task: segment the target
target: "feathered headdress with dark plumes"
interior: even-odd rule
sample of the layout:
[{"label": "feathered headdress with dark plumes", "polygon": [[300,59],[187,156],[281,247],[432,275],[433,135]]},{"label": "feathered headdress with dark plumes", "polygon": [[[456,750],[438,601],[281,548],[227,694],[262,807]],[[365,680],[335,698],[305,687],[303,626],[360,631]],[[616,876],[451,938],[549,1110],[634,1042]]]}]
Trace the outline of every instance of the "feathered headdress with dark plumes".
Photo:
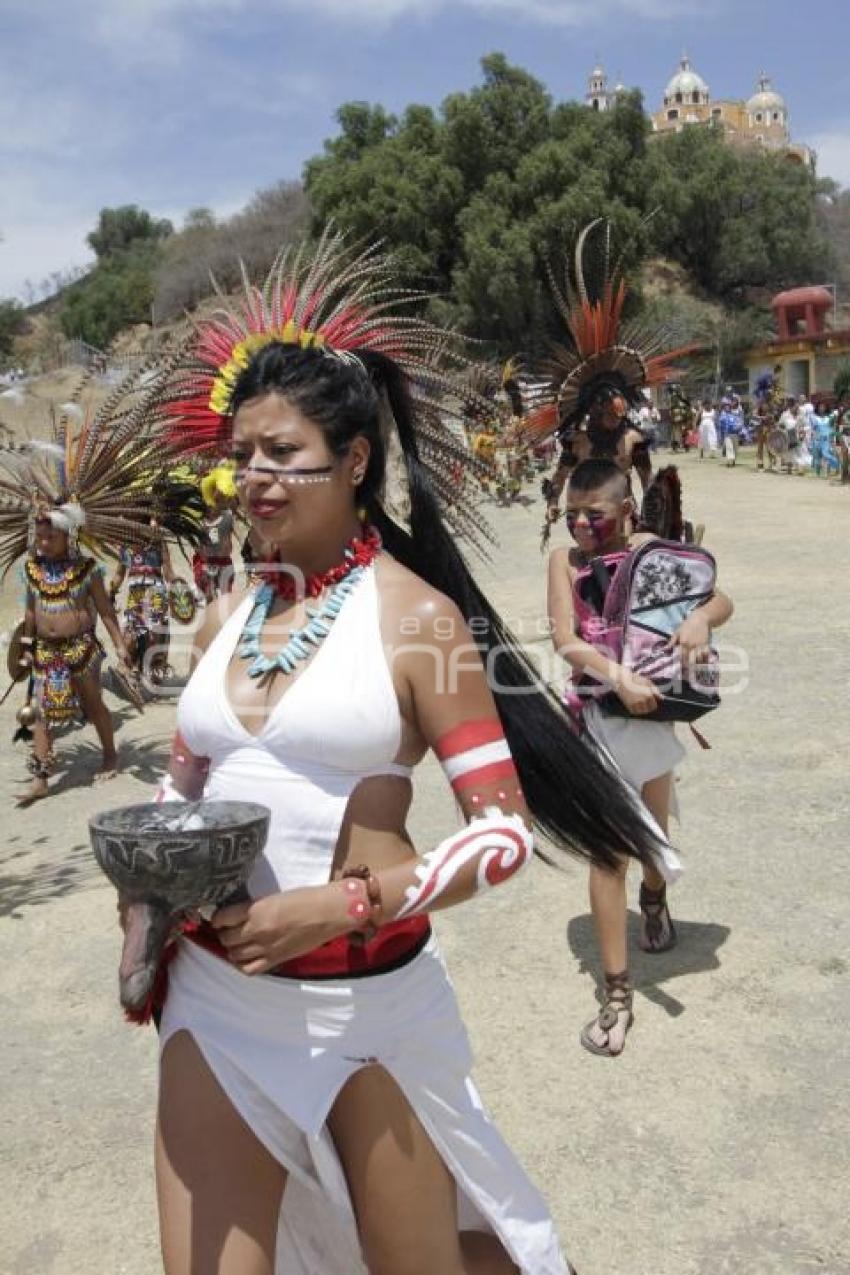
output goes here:
[{"label": "feathered headdress with dark plumes", "polygon": [[252,285],[244,270],[241,297],[229,299],[212,280],[222,306],[210,318],[196,321],[194,335],[171,381],[167,407],[173,418],[169,441],[179,454],[221,456],[229,445],[232,394],[239,377],[257,351],[274,342],[320,349],[329,356],[356,363],[373,353],[393,361],[405,375],[414,407],[417,451],[450,526],[480,548],[493,537],[476,508],[480,488],[475,479],[475,465],[465,444],[462,423],[465,411],[481,411],[484,405],[480,391],[465,375],[470,365],[459,336],[408,312],[412,305],[426,300],[426,294],[397,285],[395,265],[378,244],[349,244],[341,232],[327,228],[317,244],[283,248],[262,286]]},{"label": "feathered headdress with dark plumes", "polygon": [[658,470],[643,496],[640,513],[640,530],[650,532],[664,539],[681,541],[684,533],[681,480],[676,466],[670,465]]},{"label": "feathered headdress with dark plumes", "polygon": [[622,265],[622,257],[612,258],[611,226],[601,218],[584,227],[577,240],[571,268],[568,261],[562,285],[557,279],[550,263],[546,267],[558,312],[566,327],[565,339],[556,344],[542,370],[549,384],[544,399],[529,412],[523,423],[523,437],[531,444],[538,443],[560,429],[579,422],[604,392],[621,394],[629,403],[637,403],[642,388],[665,383],[675,373],[674,362],[698,347],[691,345],[674,345],[667,328],[621,321],[628,288]]},{"label": "feathered headdress with dark plumes", "polygon": [[[30,549],[36,519],[46,517],[75,544],[78,540],[99,555],[115,557],[123,544],[145,544],[156,534],[149,524],[154,518],[182,539],[194,540],[201,519],[193,514],[193,504],[203,508],[197,488],[174,486],[164,471],[163,453],[158,434],[169,419],[161,402],[163,385],[173,371],[176,353],[163,359],[159,355],[140,365],[122,380],[97,409],[86,415],[75,401],[64,404],[60,413],[50,409],[46,439],[33,439],[0,448],[0,572],[4,573]],[[77,391],[76,400],[89,385],[87,376]]]}]

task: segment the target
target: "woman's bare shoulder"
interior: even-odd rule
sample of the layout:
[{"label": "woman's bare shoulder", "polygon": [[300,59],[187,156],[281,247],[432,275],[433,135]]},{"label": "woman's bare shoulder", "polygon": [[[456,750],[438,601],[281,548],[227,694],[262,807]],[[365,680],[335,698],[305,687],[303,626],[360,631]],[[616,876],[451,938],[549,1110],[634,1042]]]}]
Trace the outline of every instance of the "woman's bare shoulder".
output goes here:
[{"label": "woman's bare shoulder", "polygon": [[379,561],[376,579],[383,609],[393,620],[401,623],[406,619],[414,618],[422,625],[446,618],[462,619],[461,613],[455,602],[446,594],[423,579],[410,569],[387,554],[383,554]]}]

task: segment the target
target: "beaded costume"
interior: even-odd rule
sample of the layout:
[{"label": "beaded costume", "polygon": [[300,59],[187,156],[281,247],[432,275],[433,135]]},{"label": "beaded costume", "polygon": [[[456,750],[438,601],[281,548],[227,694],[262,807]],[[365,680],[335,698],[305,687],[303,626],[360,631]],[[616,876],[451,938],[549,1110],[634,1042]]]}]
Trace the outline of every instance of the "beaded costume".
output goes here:
[{"label": "beaded costume", "polygon": [[120,559],[127,573],[127,598],[124,610],[125,631],[138,643],[145,645],[152,635],[167,631],[169,611],[168,589],[163,576],[162,551],[158,545],[152,544],[144,547],[134,549],[127,547],[122,549]]},{"label": "beaded costume", "polygon": [[45,561],[35,558],[27,559],[24,570],[28,596],[44,614],[58,614],[86,609],[91,617],[91,629],[68,637],[54,639],[36,635],[33,652],[33,698],[49,726],[62,725],[79,715],[80,707],[73,680],[82,678],[99,669],[104,652],[94,633],[95,614],[88,596],[91,578],[103,570],[90,557],[78,557],[69,561]]}]

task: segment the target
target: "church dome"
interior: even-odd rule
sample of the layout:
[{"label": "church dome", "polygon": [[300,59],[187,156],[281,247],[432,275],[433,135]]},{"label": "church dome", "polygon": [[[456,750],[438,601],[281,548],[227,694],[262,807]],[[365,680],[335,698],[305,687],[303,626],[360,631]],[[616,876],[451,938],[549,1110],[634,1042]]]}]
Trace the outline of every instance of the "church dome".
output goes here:
[{"label": "church dome", "polygon": [[701,100],[707,101],[709,97],[709,89],[707,84],[704,80],[692,67],[688,57],[684,56],[681,60],[679,70],[668,82],[665,92],[665,101],[676,100],[678,94],[686,101],[693,101],[693,94],[698,94]]},{"label": "church dome", "polygon": [[746,104],[748,112],[753,114],[759,111],[768,112],[778,111],[785,112],[786,108],[785,100],[780,94],[771,88],[770,78],[763,74],[758,81],[758,89],[750,98]]}]

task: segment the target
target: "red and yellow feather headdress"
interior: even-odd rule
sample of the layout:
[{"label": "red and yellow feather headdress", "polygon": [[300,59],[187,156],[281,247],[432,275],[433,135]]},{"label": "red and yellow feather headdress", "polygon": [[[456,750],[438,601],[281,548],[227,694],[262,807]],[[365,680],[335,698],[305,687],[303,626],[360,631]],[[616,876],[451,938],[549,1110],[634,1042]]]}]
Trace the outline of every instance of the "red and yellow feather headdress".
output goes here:
[{"label": "red and yellow feather headdress", "polygon": [[[284,248],[261,287],[251,284],[244,271],[241,296],[229,298],[214,284],[221,306],[209,318],[197,320],[180,364],[172,378],[167,405],[173,421],[168,439],[178,454],[224,455],[232,426],[232,395],[239,377],[257,351],[274,342],[319,349],[331,357],[366,365],[370,353],[390,358],[405,375],[415,410],[414,426],[418,453],[450,523],[477,539],[490,533],[473,509],[479,498],[475,477],[478,467],[462,442],[461,418],[472,401],[480,408],[480,396],[465,376],[471,362],[463,355],[461,337],[409,312],[412,305],[425,299],[425,294],[397,285],[395,265],[378,244],[350,245],[340,231],[326,229],[317,244]],[[389,456],[399,445],[385,395],[381,413]]]}]

